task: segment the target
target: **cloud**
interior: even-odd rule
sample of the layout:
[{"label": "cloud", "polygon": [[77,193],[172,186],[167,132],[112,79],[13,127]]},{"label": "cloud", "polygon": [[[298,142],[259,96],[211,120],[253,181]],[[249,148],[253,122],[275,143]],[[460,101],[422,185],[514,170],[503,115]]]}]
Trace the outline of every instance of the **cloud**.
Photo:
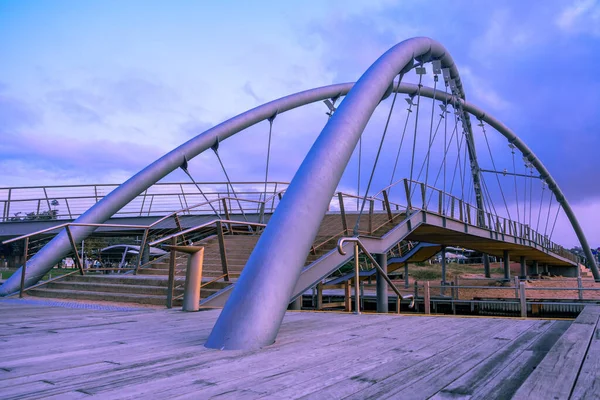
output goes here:
[{"label": "cloud", "polygon": [[600,3],[596,0],[578,0],[566,7],[561,11],[556,19],[556,25],[565,32],[572,34],[583,33],[587,33],[593,36],[600,36]]},{"label": "cloud", "polygon": [[32,127],[42,122],[42,114],[38,109],[15,97],[0,94],[0,134],[11,132],[24,128]]}]

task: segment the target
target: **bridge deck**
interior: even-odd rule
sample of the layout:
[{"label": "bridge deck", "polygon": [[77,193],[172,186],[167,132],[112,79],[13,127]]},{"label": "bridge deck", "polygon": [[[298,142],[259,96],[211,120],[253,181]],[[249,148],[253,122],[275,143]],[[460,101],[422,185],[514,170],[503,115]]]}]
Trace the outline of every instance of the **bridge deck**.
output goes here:
[{"label": "bridge deck", "polygon": [[[326,398],[406,397],[411,398],[507,398],[511,397],[559,339],[571,325],[571,321],[564,321],[364,315],[298,312],[287,313],[276,344],[259,351],[218,351],[202,347],[219,312],[183,313],[179,311],[146,309],[123,311],[111,311],[48,307],[37,301],[0,300],[0,397],[4,399],[49,397],[62,398],[84,398],[94,395],[104,398],[174,397],[201,398],[223,395],[230,398],[295,398],[303,396]],[[588,351],[589,340],[573,343],[571,349],[583,355]],[[575,362],[584,363],[582,371],[589,370],[597,360],[578,357]],[[579,371],[572,358],[566,358],[569,368]],[[557,357],[555,370],[560,370],[562,360]]]}]

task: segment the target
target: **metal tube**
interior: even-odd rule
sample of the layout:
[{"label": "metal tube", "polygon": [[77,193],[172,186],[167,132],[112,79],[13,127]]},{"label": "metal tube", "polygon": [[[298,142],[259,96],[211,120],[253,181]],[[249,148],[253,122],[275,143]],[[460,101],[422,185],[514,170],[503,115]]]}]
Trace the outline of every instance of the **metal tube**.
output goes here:
[{"label": "metal tube", "polygon": [[442,246],[441,249],[441,263],[442,277],[440,294],[443,295],[445,294],[445,287],[447,283],[446,280],[446,259],[445,255],[446,251],[446,246]]},{"label": "metal tube", "polygon": [[189,254],[186,272],[182,310],[190,312],[199,310],[202,273],[204,251],[204,247],[194,246],[177,246],[177,250]]},{"label": "metal tube", "polygon": [[389,304],[387,287],[387,283],[383,277],[384,274],[387,274],[387,254],[376,254],[375,257],[376,260],[381,267],[381,271],[377,270],[376,275],[376,283],[377,305],[377,313],[388,313],[389,309]]},{"label": "metal tube", "polygon": [[[105,221],[141,193],[172,171],[180,167],[184,157],[189,160],[211,147],[217,138],[221,141],[257,123],[267,119],[276,112],[280,114],[294,108],[333,97],[346,95],[353,87],[355,83],[345,83],[313,89],[283,97],[255,108],[230,119],[204,132],[170,152],[144,169],[99,201],[91,208],[78,218],[76,222],[89,222],[96,223]],[[435,98],[447,102],[458,101],[466,111],[490,125],[517,147],[530,160],[561,204],[578,237],[596,281],[600,281],[600,274],[586,238],[572,210],[562,192],[548,171],[531,150],[507,127],[499,121],[476,106],[452,95],[438,91]],[[68,253],[70,245],[66,233],[62,232],[32,257],[26,276],[26,286],[30,286],[38,280]],[[0,297],[17,291],[19,286],[18,280],[19,270],[0,287]],[[417,85],[400,83],[394,90],[410,95],[415,94],[418,89]],[[90,227],[74,229],[73,234],[77,240],[83,239],[94,230]],[[420,92],[422,96],[433,98],[433,88],[422,87]],[[9,188],[5,219],[10,218],[11,189]],[[459,201],[460,218],[463,222],[463,203]],[[147,215],[150,215],[154,196],[152,194]]]},{"label": "metal tube", "polygon": [[23,251],[24,260],[22,269],[21,274],[19,297],[22,298],[23,296],[24,289],[25,283],[25,279],[27,264],[28,249],[29,243],[29,239],[28,237],[24,239],[24,253]]},{"label": "metal tube", "polygon": [[360,315],[360,277],[359,254],[359,248],[358,243],[355,243],[354,248],[354,258],[355,280],[355,314]]},{"label": "metal tube", "polygon": [[504,250],[503,252],[503,256],[504,276],[504,281],[510,281],[510,261],[509,254],[508,250]]},{"label": "metal tube", "polygon": [[525,256],[521,256],[520,259],[520,274],[519,279],[522,280],[526,280],[527,278],[526,264],[526,260]]},{"label": "metal tube", "polygon": [[485,277],[488,278],[490,278],[490,265],[489,258],[488,254],[483,254],[483,260]]}]

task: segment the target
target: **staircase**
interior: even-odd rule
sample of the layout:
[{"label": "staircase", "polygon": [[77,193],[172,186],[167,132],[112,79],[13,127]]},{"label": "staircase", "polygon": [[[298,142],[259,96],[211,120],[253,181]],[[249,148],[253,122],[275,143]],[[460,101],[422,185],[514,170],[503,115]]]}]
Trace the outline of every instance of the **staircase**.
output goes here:
[{"label": "staircase", "polygon": [[[127,274],[93,275],[71,275],[65,278],[28,291],[28,295],[50,298],[74,299],[162,305],[166,303],[169,262],[169,256],[162,256],[139,270],[137,275]],[[194,244],[204,246],[203,283],[212,282],[201,289],[202,302],[219,307],[229,295],[219,296],[224,292],[230,291],[245,265],[260,236],[260,233],[239,233],[223,236],[230,282],[214,279],[223,276],[224,272],[219,241],[217,235],[206,238]],[[349,232],[345,232],[340,214],[327,214],[324,218],[310,252],[307,256],[305,267],[311,266],[326,255],[336,249],[338,238],[351,233],[357,218],[357,214],[346,214],[346,225]],[[404,215],[395,214],[393,222],[389,222],[386,212],[362,216],[359,229],[364,236],[379,238],[403,221]],[[187,260],[187,256],[176,252],[175,287],[174,297],[182,294]],[[206,301],[218,297],[218,302]],[[322,278],[332,273],[335,268]]]}]

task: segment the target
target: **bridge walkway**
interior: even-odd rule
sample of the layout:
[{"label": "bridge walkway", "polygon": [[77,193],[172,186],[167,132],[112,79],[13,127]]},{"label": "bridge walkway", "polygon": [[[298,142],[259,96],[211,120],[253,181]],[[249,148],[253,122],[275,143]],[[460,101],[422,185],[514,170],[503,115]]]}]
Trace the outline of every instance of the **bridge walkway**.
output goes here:
[{"label": "bridge walkway", "polygon": [[144,396],[207,398],[212,396],[292,398],[307,397],[351,398],[394,397],[422,399],[429,398],[581,399],[594,398],[598,390],[595,376],[599,340],[593,332],[598,329],[598,307],[588,306],[574,322],[553,320],[406,316],[364,314],[359,316],[343,313],[286,312],[277,343],[257,351],[218,351],[202,347],[221,310],[211,310],[199,313],[182,313],[176,310],[97,308],[48,305],[38,300],[0,299],[0,313],[4,316],[0,324],[0,393],[3,399],[30,399],[42,397],[77,398],[96,396],[103,398],[137,398]]}]

